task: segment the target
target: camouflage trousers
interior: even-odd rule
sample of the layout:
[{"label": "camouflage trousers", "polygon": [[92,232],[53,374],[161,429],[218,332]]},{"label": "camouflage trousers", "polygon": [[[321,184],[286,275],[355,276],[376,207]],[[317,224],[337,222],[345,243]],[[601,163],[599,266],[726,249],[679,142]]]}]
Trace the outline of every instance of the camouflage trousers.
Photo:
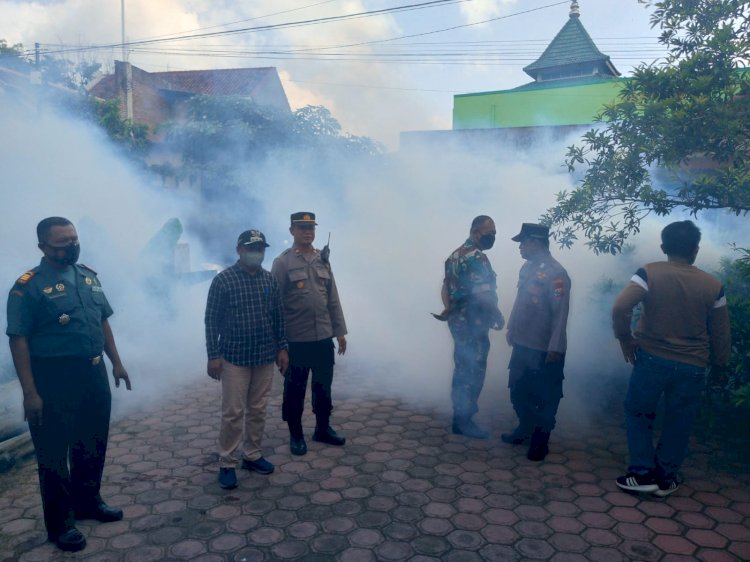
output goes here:
[{"label": "camouflage trousers", "polygon": [[489,329],[484,322],[480,323],[461,318],[457,320],[449,319],[449,326],[454,342],[454,368],[451,395],[455,418],[469,418],[479,411],[477,402],[485,380],[487,361],[490,345],[488,333]]}]

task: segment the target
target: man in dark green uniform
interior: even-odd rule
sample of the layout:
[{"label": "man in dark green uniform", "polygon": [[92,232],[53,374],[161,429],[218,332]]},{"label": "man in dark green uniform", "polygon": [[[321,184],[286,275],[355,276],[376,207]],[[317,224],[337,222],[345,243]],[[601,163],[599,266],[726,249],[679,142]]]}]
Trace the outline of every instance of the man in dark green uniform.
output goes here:
[{"label": "man in dark green uniform", "polygon": [[86,547],[85,537],[75,528],[75,519],[94,519],[105,522],[123,519],[123,510],[106,505],[99,494],[109,431],[111,397],[102,350],[112,362],[116,387],[122,381],[131,390],[129,377],[120,359],[108,319],[112,312],[95,272],[86,266],[76,264],[80,250],[77,233],[71,222],[63,217],[48,217],[37,225],[38,246],[44,255],[39,266],[22,275],[10,291],[7,308],[8,334],[14,363],[24,396],[24,413],[29,425],[37,459],[44,518],[49,540],[63,550],[76,551]]}]

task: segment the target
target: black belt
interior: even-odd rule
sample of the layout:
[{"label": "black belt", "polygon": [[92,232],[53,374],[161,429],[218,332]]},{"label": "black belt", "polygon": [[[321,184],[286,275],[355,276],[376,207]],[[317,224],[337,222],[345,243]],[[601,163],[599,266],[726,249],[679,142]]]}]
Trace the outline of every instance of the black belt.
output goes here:
[{"label": "black belt", "polygon": [[93,357],[58,356],[43,357],[37,356],[33,356],[31,360],[52,361],[59,361],[63,360],[74,361],[84,361],[91,364],[93,366],[99,365],[103,359],[102,353],[98,355]]}]

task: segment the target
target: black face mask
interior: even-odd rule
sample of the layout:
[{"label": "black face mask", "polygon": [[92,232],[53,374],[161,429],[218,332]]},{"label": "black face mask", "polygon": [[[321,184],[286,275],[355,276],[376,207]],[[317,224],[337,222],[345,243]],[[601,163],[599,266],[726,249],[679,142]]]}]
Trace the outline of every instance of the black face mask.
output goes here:
[{"label": "black face mask", "polygon": [[481,236],[478,242],[480,249],[485,250],[491,249],[494,245],[495,239],[495,234],[487,234],[482,236]]},{"label": "black face mask", "polygon": [[53,248],[56,250],[64,250],[64,254],[61,258],[56,255],[48,258],[52,261],[61,265],[73,265],[78,261],[80,254],[80,244],[76,243],[74,244],[70,244],[61,248]]}]

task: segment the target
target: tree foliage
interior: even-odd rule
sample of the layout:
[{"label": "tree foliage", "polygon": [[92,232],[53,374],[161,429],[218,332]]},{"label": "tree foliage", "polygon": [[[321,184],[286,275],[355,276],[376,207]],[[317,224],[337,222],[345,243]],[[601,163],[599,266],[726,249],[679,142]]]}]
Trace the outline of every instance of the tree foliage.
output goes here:
[{"label": "tree foliage", "polygon": [[38,66],[34,57],[24,49],[23,44],[8,45],[6,40],[0,38],[0,65],[20,72],[39,71],[42,79],[45,83],[60,85],[72,89],[83,91],[88,84],[100,70],[102,64],[81,57],[77,62],[43,53],[40,57]]},{"label": "tree foliage", "polygon": [[736,214],[746,214],[750,208],[750,69],[741,68],[750,61],[750,3],[742,0],[667,0],[656,2],[638,0],[654,9],[650,23],[661,30],[659,41],[668,47],[668,55],[662,64],[641,64],[626,81],[618,100],[605,107],[597,119],[603,125],[586,133],[581,144],[569,147],[565,163],[571,172],[582,166],[586,170],[575,190],[558,193],[556,206],[548,210],[542,220],[551,226],[557,241],[564,246],[570,246],[581,232],[594,252],[618,253],[629,236],[639,231],[641,220],[650,214],[666,215],[678,208],[686,209],[694,215],[705,209],[725,209]]},{"label": "tree foliage", "polygon": [[28,73],[35,69],[39,71],[43,85],[64,86],[68,91],[50,88],[45,91],[47,101],[54,104],[68,112],[96,123],[104,129],[109,137],[128,154],[135,157],[143,157],[150,146],[148,138],[148,126],[121,118],[117,100],[102,101],[88,96],[85,88],[102,66],[98,63],[82,59],[77,62],[49,56],[41,56],[39,67],[20,43],[9,47],[6,40],[0,38],[0,65],[22,73]]},{"label": "tree foliage", "polygon": [[[246,168],[264,160],[270,154],[281,151],[300,150],[318,152],[321,158],[328,152],[333,151],[343,156],[374,155],[384,152],[382,146],[372,139],[341,133],[341,126],[326,107],[319,106],[307,106],[291,113],[266,106],[260,106],[244,96],[196,96],[187,101],[187,118],[165,124],[161,129],[172,149],[179,153],[188,169],[188,175],[200,175],[202,184],[225,192],[244,188],[239,184],[247,179]],[[235,180],[237,169],[244,167],[242,180]]]},{"label": "tree foliage", "polygon": [[719,276],[722,280],[725,286],[731,326],[732,340],[732,355],[726,389],[732,396],[736,405],[743,405],[750,410],[750,324],[748,320],[750,316],[750,250],[746,248],[735,248],[743,257],[734,260],[726,259],[722,260]]}]

